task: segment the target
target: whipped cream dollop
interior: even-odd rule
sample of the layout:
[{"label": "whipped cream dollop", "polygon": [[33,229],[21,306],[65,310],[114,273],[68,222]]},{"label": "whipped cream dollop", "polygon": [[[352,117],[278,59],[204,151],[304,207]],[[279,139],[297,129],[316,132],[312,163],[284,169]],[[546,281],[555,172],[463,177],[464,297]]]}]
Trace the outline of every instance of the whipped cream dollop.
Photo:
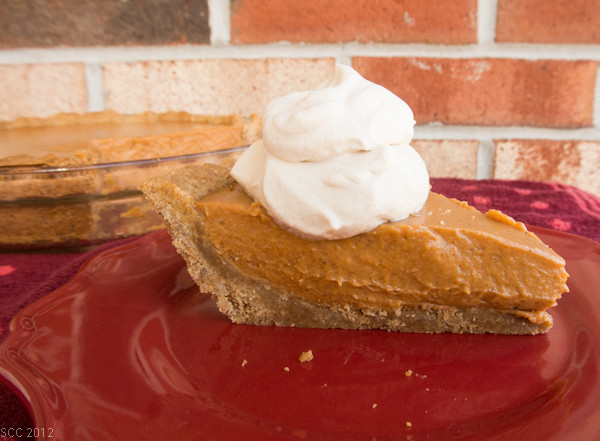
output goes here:
[{"label": "whipped cream dollop", "polygon": [[414,116],[409,106],[389,90],[366,80],[350,67],[338,64],[330,81],[314,90],[294,93],[274,99],[267,107],[263,116],[263,138],[250,146],[234,165],[231,174],[253,198],[261,203],[277,223],[304,237],[319,239],[340,239],[369,231],[384,222],[400,220],[421,209],[425,203],[429,192],[429,177],[423,160],[410,145],[414,132]]}]

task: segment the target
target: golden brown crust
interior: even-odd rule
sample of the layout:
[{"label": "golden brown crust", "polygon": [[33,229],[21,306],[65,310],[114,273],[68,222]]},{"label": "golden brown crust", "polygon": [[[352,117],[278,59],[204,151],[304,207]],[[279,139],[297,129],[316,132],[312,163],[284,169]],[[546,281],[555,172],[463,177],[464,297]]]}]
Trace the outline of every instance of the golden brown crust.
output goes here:
[{"label": "golden brown crust", "polygon": [[191,122],[215,125],[241,125],[244,119],[239,115],[235,114],[225,115],[197,115],[182,111],[178,112],[172,111],[160,113],[152,112],[145,112],[138,114],[130,115],[126,115],[110,110],[86,113],[60,113],[46,117],[23,117],[7,121],[0,121],[0,130],[6,130],[28,128],[34,128],[54,126],[63,126],[76,124],[125,123],[133,123],[172,122],[176,121],[183,122]]},{"label": "golden brown crust", "polygon": [[209,193],[231,186],[234,182],[226,168],[212,165],[198,167],[188,167],[167,175],[155,178],[143,184],[141,188],[146,197],[151,201],[164,218],[174,244],[187,263],[189,272],[203,292],[211,293],[221,311],[236,323],[263,325],[356,329],[384,329],[392,331],[419,332],[489,333],[508,334],[534,334],[546,331],[551,325],[551,318],[540,326],[525,318],[491,308],[475,307],[457,307],[427,304],[421,305],[408,305],[389,311],[372,310],[345,305],[333,306],[320,305],[300,298],[292,293],[272,286],[269,281],[250,278],[223,262],[214,252],[203,231],[203,213],[196,208],[196,201]]}]

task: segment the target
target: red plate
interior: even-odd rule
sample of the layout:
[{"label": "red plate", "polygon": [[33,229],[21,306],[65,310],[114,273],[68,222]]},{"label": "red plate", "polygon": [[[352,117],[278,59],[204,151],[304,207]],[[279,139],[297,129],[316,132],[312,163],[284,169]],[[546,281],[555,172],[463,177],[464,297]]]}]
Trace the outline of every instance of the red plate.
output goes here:
[{"label": "red plate", "polygon": [[[26,400],[40,439],[80,440],[211,439],[409,440],[583,440],[600,439],[600,306],[596,298],[600,284],[600,245],[581,237],[535,228],[534,232],[566,258],[570,289],[553,312],[555,327],[543,336],[427,335],[364,331],[325,330],[234,325],[224,318],[207,295],[198,293],[164,230],[106,252],[90,260],[67,285],[24,309],[12,320],[11,334],[0,347],[0,373]],[[297,357],[310,348],[315,358],[302,364]]]}]

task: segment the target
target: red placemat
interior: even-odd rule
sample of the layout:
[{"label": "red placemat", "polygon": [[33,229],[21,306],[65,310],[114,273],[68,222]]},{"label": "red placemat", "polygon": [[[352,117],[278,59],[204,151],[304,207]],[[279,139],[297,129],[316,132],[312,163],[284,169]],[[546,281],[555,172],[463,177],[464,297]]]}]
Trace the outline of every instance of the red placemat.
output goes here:
[{"label": "red placemat", "polygon": [[[482,211],[497,209],[525,223],[581,235],[600,242],[600,199],[592,195],[572,187],[559,184],[521,181],[439,179],[431,179],[432,190],[450,197],[466,201]],[[54,290],[70,279],[87,259],[106,250],[135,238],[105,244],[91,251],[78,253],[26,254],[0,254],[0,342],[7,334],[10,320],[21,308]],[[0,383],[0,439],[26,439],[31,423],[26,409],[18,397],[7,387]]]},{"label": "red placemat", "polygon": [[483,212],[492,209],[497,209],[524,223],[579,235],[595,240],[600,242],[600,198],[571,186],[555,183],[545,183],[525,181],[482,180],[432,179],[432,190],[457,199],[466,201]]}]

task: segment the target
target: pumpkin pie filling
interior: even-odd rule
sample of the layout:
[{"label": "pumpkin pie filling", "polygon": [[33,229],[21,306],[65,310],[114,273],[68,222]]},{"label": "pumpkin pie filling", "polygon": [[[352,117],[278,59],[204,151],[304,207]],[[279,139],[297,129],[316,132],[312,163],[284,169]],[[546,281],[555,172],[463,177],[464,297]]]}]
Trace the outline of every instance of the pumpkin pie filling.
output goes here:
[{"label": "pumpkin pie filling", "polygon": [[431,192],[424,208],[405,220],[382,224],[372,231],[341,240],[312,240],[302,238],[277,225],[261,205],[253,201],[238,184],[205,196],[196,203],[205,218],[204,225],[206,238],[220,258],[243,274],[259,280],[266,280],[283,290],[292,292],[308,301],[324,305],[347,304],[357,308],[392,310],[408,305],[437,305],[494,308],[527,318],[535,323],[551,320],[543,311],[554,305],[563,290],[542,289],[550,282],[563,287],[566,280],[562,259],[520,224],[496,211],[487,216],[465,204]]}]

